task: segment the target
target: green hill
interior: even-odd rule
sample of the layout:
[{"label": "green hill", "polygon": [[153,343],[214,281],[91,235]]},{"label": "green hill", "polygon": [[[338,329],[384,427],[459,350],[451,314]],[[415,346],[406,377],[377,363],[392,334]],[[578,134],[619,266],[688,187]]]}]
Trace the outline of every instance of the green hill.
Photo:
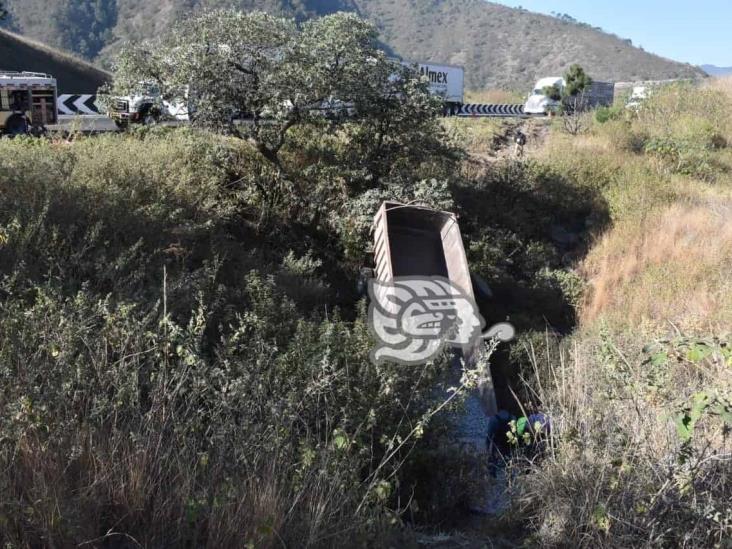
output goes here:
[{"label": "green hill", "polygon": [[559,74],[574,62],[581,63],[597,80],[626,80],[683,78],[703,76],[701,69],[650,54],[622,39],[564,16],[560,18],[541,15],[479,0],[161,0],[154,2],[143,0],[8,0],[10,16],[5,25],[24,34],[105,64],[109,63],[123,41],[155,37],[178,18],[188,17],[193,10],[217,7],[233,7],[245,10],[260,9],[274,13],[292,15],[300,19],[336,11],[355,11],[376,24],[386,45],[393,53],[408,59],[463,64],[466,68],[467,85],[473,88],[498,87],[526,90],[538,77]]},{"label": "green hill", "polygon": [[0,30],[0,70],[45,72],[52,75],[58,80],[59,93],[95,93],[98,88],[109,79],[109,74],[85,61],[39,43],[6,31]]}]

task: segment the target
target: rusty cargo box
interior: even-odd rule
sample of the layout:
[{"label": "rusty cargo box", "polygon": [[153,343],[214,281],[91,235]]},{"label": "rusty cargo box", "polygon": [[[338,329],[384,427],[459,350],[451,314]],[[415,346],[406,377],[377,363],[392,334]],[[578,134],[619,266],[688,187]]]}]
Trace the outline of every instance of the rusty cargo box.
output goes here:
[{"label": "rusty cargo box", "polygon": [[[447,279],[474,303],[475,299],[467,260],[457,219],[453,213],[415,205],[408,205],[395,202],[384,202],[373,219],[375,276],[379,282],[388,283],[399,277],[442,277]],[[479,389],[487,412],[495,413],[496,406],[492,380],[488,371],[483,374]],[[482,339],[469,351],[462,353],[467,364],[474,364],[483,347]]]}]

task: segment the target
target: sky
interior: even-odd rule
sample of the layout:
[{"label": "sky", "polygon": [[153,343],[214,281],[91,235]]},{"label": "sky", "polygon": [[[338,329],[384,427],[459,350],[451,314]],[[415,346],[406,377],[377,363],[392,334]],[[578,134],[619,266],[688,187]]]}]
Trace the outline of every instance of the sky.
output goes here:
[{"label": "sky", "polygon": [[708,64],[727,67],[732,66],[732,0],[615,0],[609,1],[587,0],[491,0],[512,7],[521,6],[530,11],[548,14],[552,12],[566,13],[579,21],[600,27],[623,38],[631,38],[634,45],[639,45],[648,51],[672,59],[697,65]]}]

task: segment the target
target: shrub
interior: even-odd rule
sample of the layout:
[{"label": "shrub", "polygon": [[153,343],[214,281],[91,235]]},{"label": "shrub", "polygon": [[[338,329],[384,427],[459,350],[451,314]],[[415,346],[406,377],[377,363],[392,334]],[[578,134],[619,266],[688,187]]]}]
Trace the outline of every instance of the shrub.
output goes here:
[{"label": "shrub", "polygon": [[702,144],[685,139],[665,138],[661,137],[651,139],[646,143],[644,149],[646,153],[660,160],[660,168],[671,172],[698,178],[707,181],[714,181],[719,172],[726,170],[726,166],[715,162]]},{"label": "shrub", "polygon": [[627,341],[601,333],[598,345],[574,342],[571,348],[548,339],[531,348],[530,359],[536,370],[551,371],[533,385],[535,395],[540,394],[545,409],[552,419],[551,442],[543,458],[530,462],[517,456],[511,468],[525,474],[516,476],[514,520],[530,527],[529,543],[546,546],[576,543],[613,547],[693,544],[702,547],[717,544],[732,534],[729,475],[732,471],[728,457],[718,457],[726,445],[732,419],[729,389],[729,342],[723,339],[678,337],[653,343],[631,355]]},{"label": "shrub", "polygon": [[[363,304],[355,302],[355,274],[348,271],[338,237],[328,231],[340,217],[330,209],[318,224],[300,224],[297,218],[271,225],[267,233],[258,230],[260,199],[255,187],[267,181],[269,167],[248,143],[195,130],[151,130],[71,142],[0,140],[0,471],[0,541],[5,544],[66,546],[96,540],[112,544],[231,546],[244,542],[256,545],[340,546],[354,535],[365,543],[390,536],[404,486],[420,486],[426,479],[406,476],[402,467],[420,438],[412,430],[422,424],[445,380],[445,360],[416,369],[393,365],[373,366],[368,355],[371,345]],[[445,184],[427,183],[398,191],[427,200],[450,200]],[[277,206],[279,216],[298,203],[283,195]],[[439,418],[429,436],[440,439]],[[302,188],[316,200],[319,190]]]},{"label": "shrub", "polygon": [[623,118],[624,114],[624,108],[620,105],[614,105],[612,106],[602,106],[598,107],[595,111],[595,119],[599,124],[604,124],[612,120],[619,120]]}]

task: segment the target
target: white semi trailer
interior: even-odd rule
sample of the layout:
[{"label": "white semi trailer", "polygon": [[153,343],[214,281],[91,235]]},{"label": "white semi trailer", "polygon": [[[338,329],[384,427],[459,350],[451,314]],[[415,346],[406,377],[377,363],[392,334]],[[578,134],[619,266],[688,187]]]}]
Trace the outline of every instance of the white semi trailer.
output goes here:
[{"label": "white semi trailer", "polygon": [[443,99],[446,114],[453,114],[464,102],[464,68],[460,66],[422,62],[416,62],[402,61],[404,65],[415,68],[422,76],[428,80],[430,93]]}]

